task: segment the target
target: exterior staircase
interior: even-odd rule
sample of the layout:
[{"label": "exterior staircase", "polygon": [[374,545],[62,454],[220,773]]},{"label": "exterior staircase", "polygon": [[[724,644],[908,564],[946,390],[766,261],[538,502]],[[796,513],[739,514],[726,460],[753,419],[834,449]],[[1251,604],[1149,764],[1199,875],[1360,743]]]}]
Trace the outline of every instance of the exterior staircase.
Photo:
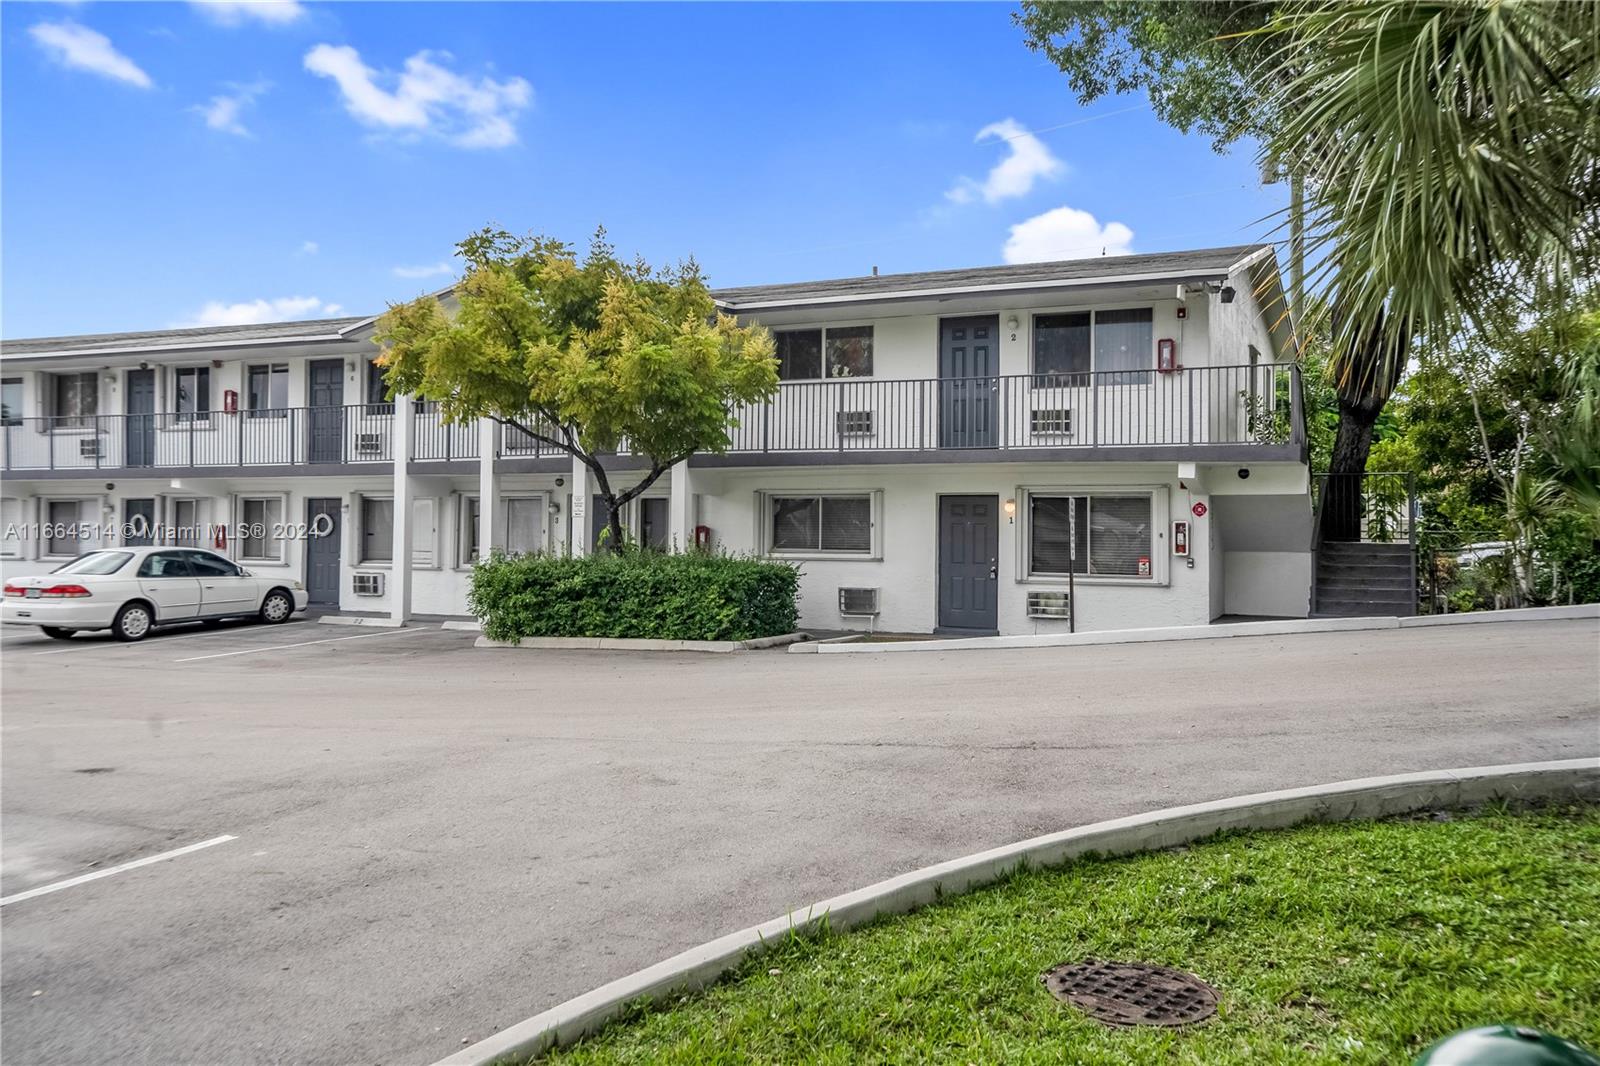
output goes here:
[{"label": "exterior staircase", "polygon": [[1416,587],[1411,545],[1405,542],[1391,543],[1325,541],[1318,547],[1316,582],[1313,617],[1407,616],[1417,612]]}]

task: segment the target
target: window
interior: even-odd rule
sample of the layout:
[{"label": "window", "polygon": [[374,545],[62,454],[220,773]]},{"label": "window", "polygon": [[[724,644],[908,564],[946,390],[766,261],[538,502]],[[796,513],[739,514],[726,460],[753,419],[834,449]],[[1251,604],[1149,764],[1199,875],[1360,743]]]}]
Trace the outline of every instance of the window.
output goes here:
[{"label": "window", "polygon": [[51,375],[50,380],[50,406],[49,413],[55,420],[56,426],[76,426],[89,424],[98,412],[98,383],[96,373],[92,372]]},{"label": "window", "polygon": [[239,557],[248,560],[280,562],[282,555],[282,497],[245,498],[241,500],[239,539]]},{"label": "window", "polygon": [[792,330],[774,332],[775,351],[779,364],[779,377],[780,381],[817,379],[821,377],[822,330]]},{"label": "window", "polygon": [[781,381],[865,377],[872,375],[873,329],[871,324],[823,329],[786,330],[774,332],[775,352],[779,365],[779,377]]},{"label": "window", "polygon": [[1065,386],[1080,387],[1090,385],[1090,371],[1108,375],[1097,380],[1112,384],[1148,382],[1153,360],[1153,311],[1149,308],[1126,309],[1036,315],[1034,320],[1033,353],[1034,387]]},{"label": "window", "polygon": [[182,553],[188,561],[194,576],[201,578],[216,577],[241,577],[240,568],[228,560],[211,552],[200,550],[192,550]]},{"label": "window", "polygon": [[21,424],[23,413],[23,379],[19,377],[0,378],[0,425],[12,426]]},{"label": "window", "polygon": [[1153,355],[1153,316],[1150,307],[1121,310],[1096,311],[1094,326],[1094,366],[1097,371],[1121,372],[1106,380],[1119,384],[1148,382]]},{"label": "window", "polygon": [[832,552],[866,555],[872,551],[872,501],[870,495],[837,496],[770,497],[771,552]]},{"label": "window", "polygon": [[1150,577],[1153,553],[1152,530],[1152,498],[1149,494],[1111,495],[1030,496],[1030,572],[1039,575],[1063,575],[1071,573],[1093,576]]},{"label": "window", "polygon": [[652,550],[667,551],[671,548],[670,538],[669,499],[660,497],[640,498],[640,525],[639,542],[641,547]]},{"label": "window", "polygon": [[1035,316],[1033,336],[1035,385],[1040,387],[1056,385],[1084,386],[1088,384],[1087,374],[1092,370],[1091,353],[1091,314],[1087,312]]},{"label": "window", "polygon": [[166,531],[166,540],[175,545],[189,547],[199,547],[205,531],[201,527],[201,500],[192,498],[172,499],[169,514],[169,527]]},{"label": "window", "polygon": [[393,400],[388,398],[388,388],[385,378],[385,369],[375,361],[369,361],[366,365],[365,400],[369,408],[369,413],[385,413],[393,410]]},{"label": "window", "polygon": [[288,364],[250,365],[247,370],[247,409],[251,418],[287,418],[288,396]]},{"label": "window", "polygon": [[542,499],[534,497],[522,497],[504,499],[507,528],[505,545],[508,553],[515,554],[525,554],[537,552],[542,549]]},{"label": "window", "polygon": [[826,364],[827,376],[831,378],[848,378],[872,376],[873,326],[858,326],[831,328],[826,331]]},{"label": "window", "polygon": [[202,420],[208,417],[210,412],[209,379],[210,367],[183,367],[175,369],[173,373],[175,408],[179,422]]},{"label": "window", "polygon": [[52,571],[53,574],[76,574],[102,576],[117,573],[132,557],[132,553],[121,551],[95,551],[86,554]]},{"label": "window", "polygon": [[385,498],[363,497],[361,503],[361,546],[360,557],[363,562],[392,561],[393,523],[393,500]]},{"label": "window", "polygon": [[417,567],[433,567],[435,563],[435,554],[437,541],[436,500],[432,498],[412,498],[412,525],[411,529],[412,549],[412,566]]},{"label": "window", "polygon": [[[503,549],[510,554],[528,554],[543,551],[543,524],[544,502],[542,497],[503,497],[501,502],[504,516]],[[462,526],[459,541],[461,547],[459,565],[468,565],[480,558],[479,528],[481,512],[479,498],[475,496],[464,496],[461,508]]]},{"label": "window", "polygon": [[44,532],[45,554],[52,557],[75,556],[81,553],[83,541],[82,534],[87,531],[81,520],[82,500],[51,500],[46,502],[45,515],[46,528]]},{"label": "window", "polygon": [[176,551],[155,552],[147,556],[140,565],[137,576],[141,578],[190,578],[194,576],[185,553]]}]

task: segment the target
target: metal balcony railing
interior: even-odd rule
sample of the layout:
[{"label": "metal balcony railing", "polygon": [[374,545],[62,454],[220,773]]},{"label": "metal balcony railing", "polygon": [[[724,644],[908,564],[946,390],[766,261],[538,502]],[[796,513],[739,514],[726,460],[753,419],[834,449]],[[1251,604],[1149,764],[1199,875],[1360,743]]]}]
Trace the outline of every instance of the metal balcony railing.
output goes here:
[{"label": "metal balcony railing", "polygon": [[1290,364],[1196,368],[1167,372],[1121,371],[898,380],[858,379],[783,383],[772,403],[739,408],[730,451],[768,453],[819,451],[918,451],[934,449],[1027,449],[1156,446],[1300,444],[1304,439],[1298,368]]},{"label": "metal balcony railing", "polygon": [[3,456],[0,467],[7,471],[78,471],[96,469],[287,466],[296,465],[387,463],[392,460],[393,410],[386,404],[324,407],[300,407],[257,410],[19,418],[0,428]]}]

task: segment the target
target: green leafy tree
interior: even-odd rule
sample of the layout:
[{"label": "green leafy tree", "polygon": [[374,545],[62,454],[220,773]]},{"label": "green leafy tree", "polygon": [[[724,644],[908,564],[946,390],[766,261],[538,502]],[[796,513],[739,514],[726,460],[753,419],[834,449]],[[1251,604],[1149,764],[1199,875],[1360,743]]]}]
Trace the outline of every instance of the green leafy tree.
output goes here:
[{"label": "green leafy tree", "polygon": [[[625,540],[618,512],[674,465],[697,452],[726,452],[738,407],[770,400],[778,387],[771,335],[762,327],[744,327],[718,311],[694,262],[656,271],[641,261],[621,262],[599,231],[583,259],[562,241],[540,236],[518,237],[492,227],[477,231],[457,246],[468,270],[454,292],[460,307],[451,314],[432,297],[392,306],[377,325],[389,389],[434,402],[448,422],[488,418],[578,459],[591,472],[606,513],[610,547],[620,551]],[[624,447],[647,464],[643,477],[627,487],[616,487],[601,458]]]}]

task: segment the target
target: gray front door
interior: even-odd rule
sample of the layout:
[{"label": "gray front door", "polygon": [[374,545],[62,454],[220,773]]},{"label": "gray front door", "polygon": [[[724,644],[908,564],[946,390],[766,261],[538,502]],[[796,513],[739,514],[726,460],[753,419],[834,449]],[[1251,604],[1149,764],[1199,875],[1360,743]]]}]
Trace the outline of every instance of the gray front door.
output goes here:
[{"label": "gray front door", "polygon": [[342,533],[340,526],[341,500],[337,498],[312,498],[307,500],[306,583],[309,603],[335,604],[339,603]]},{"label": "gray front door", "polygon": [[940,446],[944,448],[992,448],[998,444],[997,421],[998,397],[998,315],[962,318],[943,319],[940,324],[939,405]]},{"label": "gray front door", "polygon": [[125,465],[132,467],[153,466],[155,461],[155,370],[129,370],[127,380],[125,442]]},{"label": "gray front door", "polygon": [[308,463],[338,463],[343,461],[344,421],[343,393],[344,363],[342,359],[312,361],[308,364],[309,418]]},{"label": "gray front door", "polygon": [[994,496],[940,496],[939,502],[938,569],[938,629],[991,633],[997,630],[998,556],[998,498]]}]

